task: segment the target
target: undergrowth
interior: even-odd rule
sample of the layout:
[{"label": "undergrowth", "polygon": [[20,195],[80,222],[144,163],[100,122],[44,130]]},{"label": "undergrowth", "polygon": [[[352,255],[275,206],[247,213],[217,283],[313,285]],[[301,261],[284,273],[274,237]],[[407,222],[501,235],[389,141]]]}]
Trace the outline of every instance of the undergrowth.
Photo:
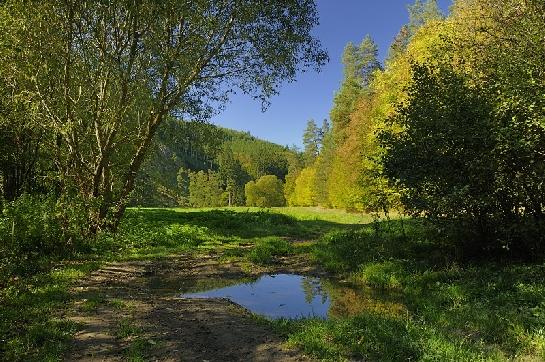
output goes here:
[{"label": "undergrowth", "polygon": [[[283,334],[289,343],[320,359],[331,360],[379,360],[383,361],[414,360],[428,361],[535,360],[545,360],[545,264],[529,264],[456,261],[454,249],[440,239],[440,235],[418,220],[407,222],[395,221],[378,225],[369,225],[354,231],[337,231],[326,234],[316,245],[313,253],[315,260],[334,274],[352,283],[355,287],[383,291],[396,300],[394,312],[373,307],[378,304],[387,305],[385,299],[365,303],[354,313],[340,317],[334,316],[328,320],[285,320],[271,322],[279,333]],[[333,294],[330,312],[339,304],[354,305],[358,300],[343,301]]]}]

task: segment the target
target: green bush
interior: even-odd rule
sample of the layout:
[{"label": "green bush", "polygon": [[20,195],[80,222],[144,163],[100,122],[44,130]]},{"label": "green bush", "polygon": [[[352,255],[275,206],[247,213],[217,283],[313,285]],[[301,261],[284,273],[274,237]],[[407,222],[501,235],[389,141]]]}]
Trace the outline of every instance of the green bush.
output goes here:
[{"label": "green bush", "polygon": [[[372,279],[392,268],[397,269],[399,265],[394,266],[390,264],[379,265],[394,260],[402,260],[413,259],[418,260],[419,269],[437,265],[443,265],[454,259],[454,249],[444,241],[434,228],[419,220],[404,221],[397,220],[364,226],[356,230],[335,230],[322,236],[316,245],[313,253],[315,258],[330,271],[337,272],[363,272],[362,276],[367,275]],[[375,263],[375,266],[367,266]],[[370,268],[365,270],[364,266]]]},{"label": "green bush", "polygon": [[270,264],[274,262],[277,257],[289,255],[293,252],[293,248],[289,241],[283,239],[272,237],[261,239],[260,238],[252,250],[249,255],[249,259],[253,262],[257,264]]},{"label": "green bush", "polygon": [[320,240],[315,249],[315,254],[318,260],[328,269],[335,272],[352,271],[358,269],[361,264],[367,262],[381,260],[391,255],[391,249],[386,247],[385,244],[391,241],[382,237],[370,228],[363,228],[355,231],[333,231],[323,236]]},{"label": "green bush", "polygon": [[247,206],[268,207],[281,206],[285,205],[283,186],[283,182],[274,175],[266,175],[255,181],[251,181],[246,184],[245,189],[246,202]]},{"label": "green bush", "polygon": [[496,102],[497,83],[492,87],[478,86],[449,66],[412,65],[413,83],[408,89],[408,100],[399,105],[388,122],[395,126],[380,132],[380,140],[385,152],[382,159],[385,175],[404,190],[402,200],[406,211],[414,215],[424,215],[445,231],[449,231],[453,242],[469,258],[511,257],[542,260],[545,253],[545,194],[543,190],[543,173],[545,169],[542,153],[545,146],[545,134],[542,127],[543,112],[537,113],[529,107],[521,107],[518,93],[514,104]]},{"label": "green bush", "polygon": [[402,319],[376,314],[362,314],[352,318],[323,320],[317,319],[287,320],[280,320],[272,322],[278,331],[286,336],[289,344],[299,347],[305,352],[315,356],[322,360],[342,361],[346,360],[397,361],[419,360],[421,356],[421,343],[418,329],[414,324]]}]

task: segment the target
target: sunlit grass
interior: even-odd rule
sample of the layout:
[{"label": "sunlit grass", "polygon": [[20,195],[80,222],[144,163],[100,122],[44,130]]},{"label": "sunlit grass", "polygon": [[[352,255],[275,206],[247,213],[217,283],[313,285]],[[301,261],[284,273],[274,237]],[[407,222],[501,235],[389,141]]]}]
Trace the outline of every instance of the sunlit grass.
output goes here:
[{"label": "sunlit grass", "polygon": [[[321,266],[333,276],[351,283],[357,289],[369,295],[367,299],[345,297],[342,303],[331,308],[350,308],[350,318],[333,312],[330,320],[264,321],[285,337],[288,343],[319,359],[330,360],[421,360],[425,361],[462,360],[545,360],[545,264],[459,263],[453,248],[434,231],[418,220],[398,220],[375,222],[371,216],[312,208],[231,208],[227,209],[129,209],[118,234],[102,234],[87,251],[47,272],[14,281],[0,291],[0,352],[6,360],[59,360],[78,326],[62,318],[59,312],[71,301],[69,285],[105,262],[138,259],[146,260],[184,254],[204,255],[213,252],[220,255],[220,262],[237,261],[243,270],[253,271],[263,265],[269,267],[282,257],[299,253]],[[118,338],[131,340],[124,354],[128,360],[142,360],[149,343],[130,321],[116,327]],[[82,312],[95,313],[104,305],[120,309],[130,308],[124,301],[98,295],[89,297],[81,305]],[[227,281],[217,280],[217,286],[223,286]]]}]

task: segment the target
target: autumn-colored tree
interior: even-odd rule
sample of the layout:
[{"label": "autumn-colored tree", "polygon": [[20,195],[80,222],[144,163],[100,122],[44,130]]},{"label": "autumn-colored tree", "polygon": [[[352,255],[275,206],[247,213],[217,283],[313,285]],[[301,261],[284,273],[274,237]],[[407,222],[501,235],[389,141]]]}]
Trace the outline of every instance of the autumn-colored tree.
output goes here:
[{"label": "autumn-colored tree", "polygon": [[288,155],[288,172],[285,179],[284,192],[284,196],[287,204],[291,206],[291,200],[296,196],[294,196],[296,184],[296,181],[301,172],[304,167],[304,161],[302,156],[295,145],[292,150]]},{"label": "autumn-colored tree", "polygon": [[296,180],[295,185],[295,189],[287,203],[291,206],[316,206],[316,184],[315,180],[316,174],[316,170],[312,167],[307,167],[302,170]]},{"label": "autumn-colored tree", "polygon": [[331,111],[331,117],[333,125],[333,137],[334,151],[326,148],[329,153],[329,174],[326,182],[328,203],[335,207],[351,209],[361,209],[361,201],[358,195],[360,186],[357,182],[360,178],[364,155],[360,145],[361,131],[353,121],[353,115],[362,100],[372,97],[372,89],[375,77],[380,73],[381,67],[378,61],[378,48],[369,36],[366,36],[357,49],[351,44],[347,45],[343,59],[345,67],[345,78],[341,87],[335,98],[334,105]]}]

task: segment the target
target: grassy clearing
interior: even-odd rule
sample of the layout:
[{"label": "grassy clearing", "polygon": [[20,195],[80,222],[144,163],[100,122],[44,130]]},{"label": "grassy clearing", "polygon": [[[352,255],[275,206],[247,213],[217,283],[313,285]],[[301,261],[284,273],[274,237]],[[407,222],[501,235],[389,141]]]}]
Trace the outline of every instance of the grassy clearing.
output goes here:
[{"label": "grassy clearing", "polygon": [[66,302],[70,300],[68,289],[71,282],[97,267],[97,263],[89,262],[65,266],[48,272],[23,279],[15,280],[9,285],[0,290],[0,354],[3,359],[11,361],[46,360],[57,360],[67,347],[72,334],[77,330],[78,326],[64,319],[60,313]]},{"label": "grassy clearing", "polygon": [[[73,259],[56,268],[33,276],[13,280],[0,290],[0,353],[6,360],[60,360],[77,326],[64,320],[60,312],[70,300],[70,284],[107,261],[159,258],[180,253],[206,254],[220,251],[226,260],[243,260],[250,265],[270,265],[285,255],[303,252],[334,275],[365,291],[369,298],[363,301],[344,296],[343,304],[357,311],[349,317],[335,317],[326,321],[313,319],[266,322],[283,335],[289,343],[320,359],[329,360],[468,360],[545,360],[545,264],[457,263],[455,250],[419,221],[394,221],[373,224],[369,216],[317,209],[295,208],[256,209],[234,208],[205,210],[161,209],[130,209],[118,235],[102,235]],[[133,329],[132,321],[126,321],[126,325],[119,325],[116,335],[127,342],[126,359],[138,361],[153,344]],[[90,313],[106,302],[122,310],[130,307],[121,302],[96,296],[83,303],[82,308]]]}]

